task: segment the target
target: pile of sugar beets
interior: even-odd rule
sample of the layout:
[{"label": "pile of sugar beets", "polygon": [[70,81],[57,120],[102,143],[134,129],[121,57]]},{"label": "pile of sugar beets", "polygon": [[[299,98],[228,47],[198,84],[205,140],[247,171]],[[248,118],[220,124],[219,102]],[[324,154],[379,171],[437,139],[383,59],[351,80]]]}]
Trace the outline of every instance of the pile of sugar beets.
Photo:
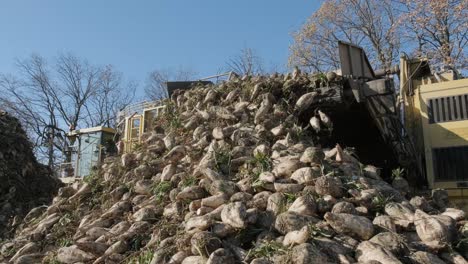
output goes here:
[{"label": "pile of sugar beets", "polygon": [[60,181],[54,177],[48,168],[37,161],[32,150],[32,145],[27,136],[27,134],[21,125],[19,120],[0,108],[0,240],[11,237],[24,216],[32,209],[45,204],[49,204],[57,193],[58,189],[62,186]]},{"label": "pile of sugar beets", "polygon": [[[33,209],[24,219],[13,240],[2,242],[0,263],[155,263],[211,264],[247,263],[256,264],[279,263],[468,263],[468,226],[464,211],[449,206],[446,191],[435,189],[430,197],[412,196],[406,179],[398,175],[391,184],[382,180],[377,167],[360,163],[350,149],[337,145],[330,148],[320,147],[318,142],[333,129],[333,122],[321,104],[327,98],[322,88],[340,82],[340,76],[302,74],[296,71],[292,74],[251,77],[235,77],[221,84],[201,86],[175,94],[165,102],[167,111],[157,118],[155,127],[144,135],[141,143],[134,150],[119,157],[107,158],[101,168],[83,181],[61,188],[50,206]],[[300,123],[299,116],[309,115],[309,124]]]}]

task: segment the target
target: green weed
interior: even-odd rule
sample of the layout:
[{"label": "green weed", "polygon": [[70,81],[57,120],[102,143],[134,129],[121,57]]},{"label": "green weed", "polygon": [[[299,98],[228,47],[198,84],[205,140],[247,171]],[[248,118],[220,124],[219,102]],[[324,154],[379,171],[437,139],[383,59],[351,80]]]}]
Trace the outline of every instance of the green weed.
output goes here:
[{"label": "green weed", "polygon": [[169,101],[165,103],[166,108],[161,116],[169,127],[173,131],[178,129],[182,127],[182,122],[180,118],[179,113],[177,110],[175,103],[171,101]]},{"label": "green weed", "polygon": [[265,186],[265,182],[262,181],[258,179],[257,179],[253,181],[251,185],[253,189],[254,188],[256,190],[258,190],[264,187]]},{"label": "green weed", "polygon": [[219,149],[214,152],[215,166],[216,170],[221,173],[226,175],[230,175],[231,173],[231,163],[232,157],[231,152],[225,149]]},{"label": "green weed", "polygon": [[155,196],[157,201],[159,201],[163,200],[163,198],[167,196],[172,187],[171,183],[166,181],[161,181],[153,186],[152,188],[152,192]]},{"label": "green weed", "polygon": [[45,264],[61,264],[61,262],[59,262],[56,255],[51,255],[47,256],[47,257],[43,259],[42,263]]},{"label": "green weed", "polygon": [[388,196],[388,197],[381,195],[383,194],[378,194],[380,195],[375,196],[372,201],[372,209],[371,209],[375,214],[379,214],[383,213],[386,205],[393,200],[393,196]]},{"label": "green weed", "polygon": [[256,168],[257,167],[260,171],[260,172],[271,171],[272,167],[272,161],[269,155],[261,153],[257,153],[254,157],[254,158],[252,162]]},{"label": "green weed", "polygon": [[398,178],[402,178],[405,173],[405,169],[398,167],[400,168],[395,168],[397,169],[392,170],[392,179]]},{"label": "green weed", "polygon": [[340,178],[343,184],[343,188],[346,190],[348,190],[352,189],[360,191],[366,188],[365,187],[365,186],[357,181],[356,178],[351,177],[347,176],[341,176],[338,178]]},{"label": "green weed", "polygon": [[64,238],[60,238],[57,242],[56,244],[60,247],[67,247],[72,245],[73,243],[74,242],[70,239],[65,237]]},{"label": "green weed", "polygon": [[284,193],[284,195],[286,199],[286,203],[289,204],[293,203],[297,198],[299,196],[296,194],[288,193]]},{"label": "green weed", "polygon": [[130,258],[131,259],[128,259],[126,263],[129,264],[150,264],[153,258],[154,254],[152,250],[146,250],[144,251],[138,255]]},{"label": "green weed", "polygon": [[247,257],[252,259],[255,258],[265,258],[269,259],[273,257],[275,255],[287,254],[288,253],[288,249],[279,242],[273,241],[267,241],[256,247],[252,249],[248,252]]},{"label": "green weed", "polygon": [[188,177],[182,180],[181,186],[182,188],[196,185],[197,183],[197,178],[192,176],[191,176],[189,177]]},{"label": "green weed", "polygon": [[332,233],[325,229],[318,227],[314,224],[309,224],[308,227],[309,233],[311,238],[316,237],[322,236],[323,237],[332,237],[333,235]]}]

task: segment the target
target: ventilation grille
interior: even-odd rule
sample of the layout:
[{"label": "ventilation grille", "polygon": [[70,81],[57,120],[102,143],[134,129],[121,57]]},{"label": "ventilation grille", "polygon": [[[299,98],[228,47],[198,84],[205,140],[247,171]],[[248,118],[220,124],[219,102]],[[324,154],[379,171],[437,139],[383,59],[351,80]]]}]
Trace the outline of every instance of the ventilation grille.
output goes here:
[{"label": "ventilation grille", "polygon": [[462,147],[457,147],[441,148],[433,149],[433,162],[435,177],[435,181],[468,181],[468,146],[464,146]]},{"label": "ventilation grille", "polygon": [[442,97],[429,99],[428,106],[429,123],[437,123],[455,121],[464,120],[468,120],[468,94],[459,95],[446,97]]}]

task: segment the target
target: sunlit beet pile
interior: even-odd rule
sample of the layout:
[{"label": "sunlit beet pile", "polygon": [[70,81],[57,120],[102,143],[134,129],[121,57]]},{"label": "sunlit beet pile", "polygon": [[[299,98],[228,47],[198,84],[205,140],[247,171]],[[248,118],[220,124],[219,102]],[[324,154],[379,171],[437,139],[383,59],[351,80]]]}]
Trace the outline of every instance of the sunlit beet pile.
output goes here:
[{"label": "sunlit beet pile", "polygon": [[464,263],[468,255],[468,225],[463,211],[450,207],[445,190],[433,190],[431,197],[412,196],[403,173],[397,173],[391,184],[383,181],[376,167],[360,163],[350,150],[339,145],[328,147],[319,144],[333,129],[333,121],[324,106],[328,96],[323,88],[341,81],[337,75],[306,75],[296,71],[292,74],[263,77],[236,77],[222,84],[202,86],[174,94],[166,103],[166,111],[158,119],[151,133],[146,133],[133,152],[107,159],[101,168],[82,182],[61,188],[51,206],[32,210],[25,218],[14,239],[2,242],[0,262],[7,263],[191,263],[249,263],[256,264],[281,263]]}]

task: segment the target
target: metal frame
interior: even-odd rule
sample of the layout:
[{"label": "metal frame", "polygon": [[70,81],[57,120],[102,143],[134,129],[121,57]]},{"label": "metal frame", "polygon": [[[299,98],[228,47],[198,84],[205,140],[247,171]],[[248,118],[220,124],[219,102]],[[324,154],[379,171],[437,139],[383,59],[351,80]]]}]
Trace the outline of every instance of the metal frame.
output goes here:
[{"label": "metal frame", "polygon": [[339,53],[341,65],[341,71],[343,76],[351,76],[358,79],[364,78],[365,79],[375,79],[375,75],[370,63],[365,53],[362,48],[353,44],[341,41],[339,41],[338,44]]},{"label": "metal frame", "polygon": [[[142,135],[146,132],[147,128],[147,124],[146,119],[148,112],[156,110],[158,115],[165,109],[165,105],[163,105],[159,102],[143,102],[138,104],[134,104],[128,109],[124,113],[130,113],[130,111],[137,111],[132,114],[124,117],[124,125],[122,133],[123,137],[122,140],[124,144],[124,152],[131,152],[134,148],[135,144],[140,144]],[[138,131],[137,137],[133,137],[132,134],[134,128],[133,125],[133,120],[139,120]]]},{"label": "metal frame", "polygon": [[[406,131],[401,119],[393,82],[390,82],[391,78],[377,78],[364,51],[361,47],[345,42],[339,41],[338,45],[340,58],[342,75],[346,77],[347,82],[353,93],[355,100],[359,103],[363,102],[371,115],[379,130],[386,144],[391,147],[400,164],[412,171],[408,175],[409,182],[413,185],[418,184],[423,179],[423,173],[414,144],[410,137]],[[390,72],[395,73],[400,70],[398,66]],[[388,71],[384,70],[381,72],[385,73]]]}]

